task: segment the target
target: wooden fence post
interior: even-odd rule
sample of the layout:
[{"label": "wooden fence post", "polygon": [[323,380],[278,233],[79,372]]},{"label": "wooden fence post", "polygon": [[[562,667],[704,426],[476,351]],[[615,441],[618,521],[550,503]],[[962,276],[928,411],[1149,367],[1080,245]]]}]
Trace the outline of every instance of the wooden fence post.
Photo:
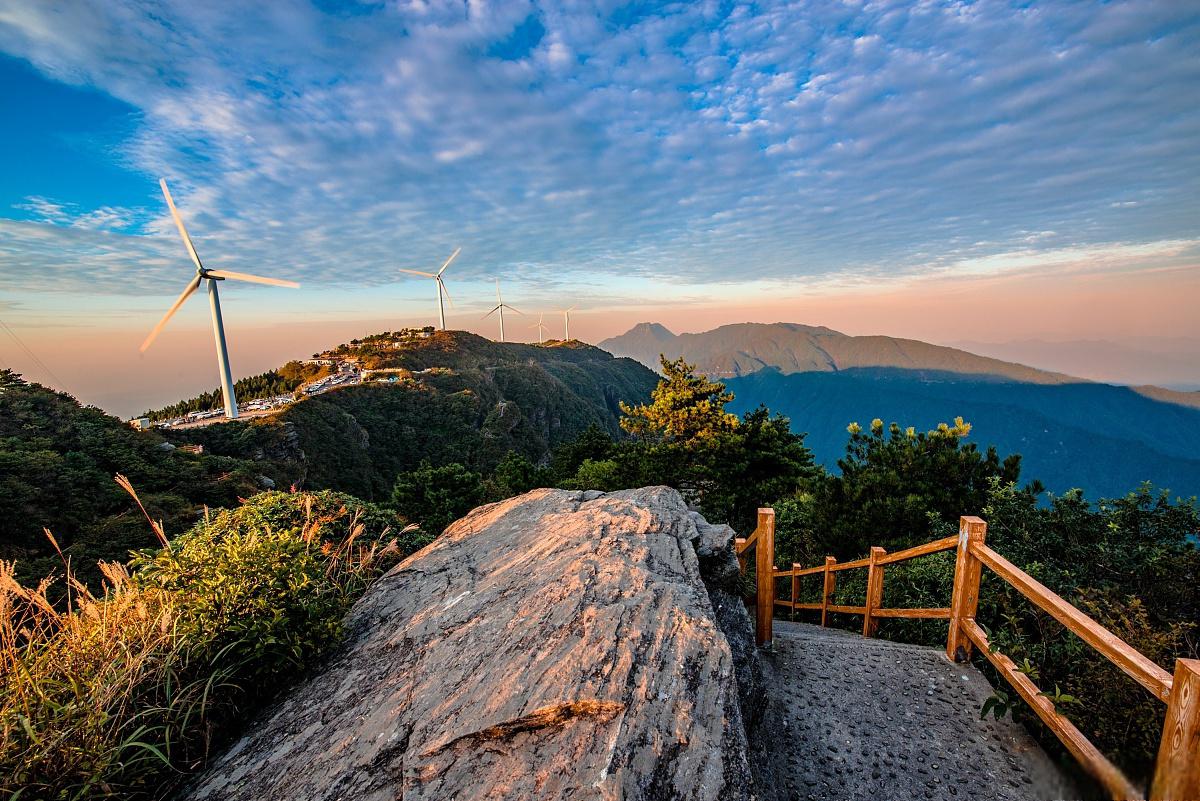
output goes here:
[{"label": "wooden fence post", "polygon": [[830,571],[830,567],[837,562],[836,558],[832,556],[826,556],[825,563],[821,608],[821,626],[826,627],[827,608],[834,593],[836,585],[836,574]]},{"label": "wooden fence post", "polygon": [[1171,692],[1150,795],[1151,801],[1171,801],[1200,798],[1200,659],[1177,659]]},{"label": "wooden fence post", "polygon": [[799,577],[796,572],[801,569],[801,564],[793,562],[791,567],[792,569],[791,592],[791,612],[790,619],[795,620],[796,604],[798,603]]},{"label": "wooden fence post", "polygon": [[974,619],[977,610],[982,563],[968,551],[972,543],[984,543],[986,535],[986,523],[980,518],[973,516],[962,516],[960,520],[959,540],[954,575],[946,653],[952,661],[965,661],[970,657],[971,643],[962,625],[964,621]]},{"label": "wooden fence post", "polygon": [[757,587],[756,612],[756,642],[759,646],[768,645],[772,642],[772,624],[775,604],[774,543],[775,514],[773,508],[758,508],[756,555]]},{"label": "wooden fence post", "polygon": [[878,620],[873,617],[874,610],[881,607],[884,576],[884,567],[877,564],[877,560],[886,554],[886,550],[881,547],[873,546],[870,550],[864,616],[863,637],[873,637],[878,626]]}]

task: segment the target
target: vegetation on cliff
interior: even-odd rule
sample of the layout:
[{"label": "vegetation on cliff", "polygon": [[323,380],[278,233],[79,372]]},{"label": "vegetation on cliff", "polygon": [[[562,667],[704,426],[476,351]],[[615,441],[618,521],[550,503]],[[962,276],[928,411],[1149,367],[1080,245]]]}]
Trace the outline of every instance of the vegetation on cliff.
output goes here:
[{"label": "vegetation on cliff", "polygon": [[284,480],[271,465],[244,459],[182,452],[154,432],[138,432],[94,407],[83,407],[71,397],[25,381],[11,371],[0,371],[0,558],[18,561],[19,576],[34,581],[59,566],[59,560],[43,534],[44,528],[53,531],[66,555],[74,560],[76,571],[86,582],[98,579],[97,560],[126,560],[129,551],[153,544],[141,514],[112,479],[117,472],[126,475],[137,486],[147,510],[169,530],[177,531],[190,527],[206,507],[236,506],[239,497],[247,497],[262,489],[262,474]]},{"label": "vegetation on cliff", "polygon": [[119,564],[105,563],[106,586],[94,593],[67,575],[71,606],[65,611],[51,602],[49,581],[27,588],[13,578],[12,562],[0,562],[0,791],[5,797],[73,799],[163,797],[173,784],[200,765],[256,709],[290,684],[339,641],[343,615],[368,584],[408,551],[422,544],[391,513],[334,492],[288,494],[264,493],[231,510],[216,513],[161,549],[141,552],[131,573]]},{"label": "vegetation on cliff", "polygon": [[[240,404],[252,400],[277,396],[291,393],[306,383],[314,381],[331,373],[331,368],[327,365],[290,361],[277,369],[238,380],[234,385],[234,394]],[[153,421],[170,419],[186,415],[191,412],[222,408],[224,401],[223,393],[219,387],[213,390],[159,409],[146,411],[141,415]]]}]

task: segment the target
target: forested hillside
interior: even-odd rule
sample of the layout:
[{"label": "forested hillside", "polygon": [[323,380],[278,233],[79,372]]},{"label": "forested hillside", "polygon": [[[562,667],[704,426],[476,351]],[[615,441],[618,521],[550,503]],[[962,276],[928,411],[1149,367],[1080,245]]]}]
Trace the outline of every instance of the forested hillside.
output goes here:
[{"label": "forested hillside", "polygon": [[832,468],[843,451],[846,427],[851,421],[867,422],[876,418],[926,428],[960,415],[973,423],[972,441],[997,447],[1001,452],[1022,454],[1025,470],[1057,494],[1078,486],[1092,496],[1119,496],[1146,481],[1184,496],[1200,494],[1200,410],[1153,400],[1126,388],[1097,384],[1035,385],[893,369],[860,369],[829,373],[795,373],[787,376],[770,369],[727,381],[736,398],[732,408],[745,410],[763,404],[788,416],[809,435],[807,441],[819,461]]},{"label": "forested hillside", "polygon": [[206,507],[230,506],[264,488],[263,476],[281,479],[272,466],[240,459],[182,452],[153,432],[136,432],[120,420],[92,407],[84,407],[68,395],[26,382],[8,370],[0,372],[0,559],[17,560],[20,575],[39,576],[62,565],[43,529],[49,529],[66,555],[86,578],[94,576],[96,559],[124,559],[131,549],[153,545],[153,536],[136,504],[113,480],[117,473],[127,476],[138,491],[148,513],[173,535],[193,525]]},{"label": "forested hillside", "polygon": [[427,461],[434,465],[456,462],[475,470],[491,471],[510,450],[534,462],[544,461],[553,447],[571,439],[593,425],[615,435],[619,430],[619,403],[644,400],[656,383],[656,374],[630,359],[617,359],[594,347],[575,342],[547,346],[495,343],[470,333],[453,331],[407,340],[402,348],[385,347],[370,338],[329,351],[330,355],[354,356],[364,368],[403,371],[395,383],[371,383],[346,387],[295,404],[273,417],[171,432],[173,441],[202,443],[212,452],[275,462],[281,472],[295,472],[303,487],[338,489],[368,499],[386,498],[398,474]]}]

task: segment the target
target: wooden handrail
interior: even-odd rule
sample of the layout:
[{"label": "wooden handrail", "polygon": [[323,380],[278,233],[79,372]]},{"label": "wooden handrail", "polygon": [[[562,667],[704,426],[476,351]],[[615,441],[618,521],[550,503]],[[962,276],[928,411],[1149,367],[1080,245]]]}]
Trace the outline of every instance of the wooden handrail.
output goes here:
[{"label": "wooden handrail", "polygon": [[[973,646],[978,648],[1075,757],[1114,799],[1141,798],[1138,789],[1065,717],[1008,656],[993,650],[984,631],[975,620],[982,570],[986,566],[1042,610],[1054,618],[1168,706],[1150,797],[1151,801],[1200,798],[1200,660],[1177,659],[1174,676],[986,545],[986,523],[978,517],[961,517],[959,534],[889,554],[876,546],[868,557],[840,563],[832,556],[826,557],[824,565],[803,568],[794,563],[790,570],[774,570],[774,577],[792,579],[792,600],[775,602],[792,610],[819,611],[823,627],[829,613],[864,615],[863,636],[872,636],[879,618],[948,619],[947,654],[954,661],[968,660]],[[895,609],[881,607],[885,566],[949,549],[957,551],[951,605],[946,608]],[[868,568],[867,594],[863,606],[832,604],[837,571]],[[819,603],[798,602],[798,581],[802,576],[823,575],[822,599]]]},{"label": "wooden handrail", "polygon": [[1023,571],[984,544],[971,544],[970,553],[1013,586],[1032,602],[1106,657],[1124,672],[1165,703],[1170,699],[1172,683],[1171,674]]},{"label": "wooden handrail", "polygon": [[1080,764],[1084,766],[1114,799],[1137,799],[1142,794],[1107,757],[1102,754],[1070,720],[1058,712],[1053,702],[1047,698],[1026,674],[1020,671],[1009,657],[991,649],[986,632],[972,619],[964,622],[964,632],[1059,739]]}]

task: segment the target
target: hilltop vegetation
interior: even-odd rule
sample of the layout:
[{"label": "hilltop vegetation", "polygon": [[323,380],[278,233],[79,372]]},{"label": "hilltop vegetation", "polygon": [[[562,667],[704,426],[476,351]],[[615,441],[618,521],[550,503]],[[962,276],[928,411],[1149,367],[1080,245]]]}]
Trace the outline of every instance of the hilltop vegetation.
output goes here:
[{"label": "hilltop vegetation", "polygon": [[[290,361],[278,369],[237,380],[234,385],[234,394],[239,403],[291,393],[303,385],[331,374],[331,368],[326,365]],[[222,408],[224,403],[223,391],[219,388],[156,410],[149,410],[140,415],[153,421],[166,420],[184,416],[191,412]]]},{"label": "hilltop vegetation", "polygon": [[397,476],[427,461],[436,466],[456,462],[478,472],[490,473],[508,453],[515,452],[535,463],[545,462],[556,445],[572,440],[590,426],[618,434],[621,401],[636,402],[648,397],[657,380],[653,373],[630,359],[617,359],[594,347],[575,342],[542,346],[493,342],[467,332],[447,331],[425,336],[387,334],[338,347],[324,355],[356,358],[364,369],[397,371],[395,383],[369,383],[341,388],[300,402],[269,418],[234,422],[166,434],[176,442],[201,442],[212,452],[273,462],[281,472],[295,472],[303,487],[339,489],[373,501],[388,499]]},{"label": "hilltop vegetation", "polygon": [[137,486],[149,514],[174,533],[192,526],[205,507],[230,506],[262,489],[262,474],[274,474],[271,466],[225,456],[198,455],[179,451],[153,432],[138,432],[94,407],[82,407],[71,397],[25,381],[11,371],[0,371],[0,558],[18,561],[21,576],[39,577],[59,566],[59,559],[43,531],[50,529],[68,558],[73,556],[81,576],[96,579],[96,560],[124,560],[130,550],[153,544],[141,512],[113,480],[116,473],[123,473]]},{"label": "hilltop vegetation", "polygon": [[343,615],[371,581],[424,541],[405,534],[394,514],[343,495],[326,492],[311,494],[265,493],[199,524],[160,550],[142,550],[131,573],[119,565],[105,565],[106,590],[73,586],[73,612],[55,613],[43,586],[26,589],[12,581],[10,564],[0,562],[0,792],[6,797],[80,799],[161,798],[226,741],[254,711],[272,699],[340,641]]}]

